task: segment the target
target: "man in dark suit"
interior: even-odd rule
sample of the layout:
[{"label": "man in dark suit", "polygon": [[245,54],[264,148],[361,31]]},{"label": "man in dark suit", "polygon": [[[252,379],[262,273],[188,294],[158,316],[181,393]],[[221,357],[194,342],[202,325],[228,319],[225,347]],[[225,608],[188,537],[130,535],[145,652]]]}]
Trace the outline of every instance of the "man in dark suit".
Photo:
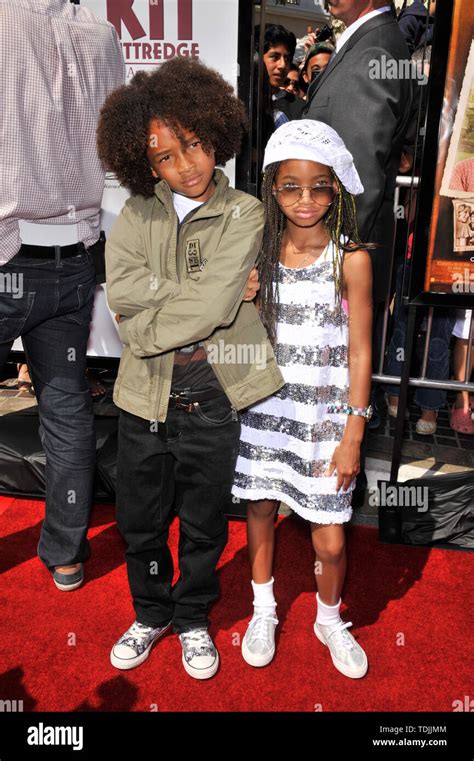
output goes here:
[{"label": "man in dark suit", "polygon": [[[373,368],[377,370],[380,341],[380,314],[389,284],[390,258],[395,225],[394,206],[394,193],[403,150],[408,153],[413,150],[414,130],[415,79],[410,76],[408,48],[401,34],[388,0],[331,0],[331,13],[348,27],[336,42],[336,52],[324,72],[310,85],[304,117],[325,122],[338,132],[352,154],[364,188],[364,193],[357,197],[357,213],[360,236],[363,241],[379,243],[378,249],[371,251],[374,280],[374,337]],[[394,77],[394,67],[399,74]]]}]

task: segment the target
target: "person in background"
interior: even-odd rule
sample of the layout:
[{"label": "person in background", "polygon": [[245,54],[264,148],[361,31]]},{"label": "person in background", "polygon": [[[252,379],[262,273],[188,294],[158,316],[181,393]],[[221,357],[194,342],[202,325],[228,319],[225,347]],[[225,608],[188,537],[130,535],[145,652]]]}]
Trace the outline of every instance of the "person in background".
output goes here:
[{"label": "person in background", "polygon": [[[17,387],[20,392],[26,392],[32,396],[35,396],[34,387],[29,372],[28,365],[25,363],[17,363]],[[107,390],[105,386],[101,382],[99,374],[87,367],[86,373],[86,377],[88,381],[91,394],[93,398],[98,398],[104,396]]]},{"label": "person in background", "polygon": [[434,23],[436,11],[436,0],[429,0],[429,4],[428,7],[430,19],[430,23],[426,30],[423,34],[420,40],[418,47],[424,47],[430,45],[432,45],[433,41],[434,29]]},{"label": "person in background", "polygon": [[[296,39],[294,34],[281,25],[269,24],[265,26],[264,47],[261,55],[267,72],[276,128],[285,122],[300,118],[304,107],[304,101],[298,96],[283,89],[292,63],[296,44]],[[258,25],[255,30],[255,49],[259,54],[260,34],[260,29]],[[283,113],[285,119],[280,118]]]},{"label": "person in background", "polygon": [[311,45],[315,43],[315,34],[320,30],[318,29],[314,30],[312,26],[308,25],[306,34],[302,37],[297,39],[296,42],[296,46],[294,55],[293,60],[296,64],[300,65],[304,61],[306,54],[307,50]]},{"label": "person in background", "polygon": [[100,237],[100,212],[105,173],[96,151],[96,132],[99,112],[107,96],[125,81],[125,67],[119,40],[114,27],[85,7],[77,7],[66,0],[2,0],[0,7],[0,167],[0,273],[6,281],[21,280],[22,295],[3,293],[0,302],[0,367],[5,363],[14,340],[21,335],[38,405],[41,441],[46,455],[46,508],[38,548],[39,557],[52,573],[56,588],[67,592],[81,585],[84,577],[83,564],[90,555],[87,532],[92,499],[96,445],[92,401],[86,378],[86,350],[96,285],[96,275],[90,250]]},{"label": "person in background", "polygon": [[[453,358],[455,380],[463,382],[469,382],[470,378],[466,376],[466,364],[469,341],[469,332],[471,325],[472,310],[458,310],[457,317],[454,327],[453,334],[456,339]],[[474,421],[472,418],[472,409],[474,406],[474,396],[467,391],[457,392],[455,401],[451,409],[450,416],[450,425],[452,429],[460,433],[470,435],[474,435]],[[474,347],[473,347],[470,365],[472,375],[474,355]],[[474,332],[474,322],[472,328]]]},{"label": "person in background", "polygon": [[289,69],[288,74],[283,86],[284,90],[303,99],[305,94],[304,91],[300,91],[300,70],[296,64],[291,64]]},{"label": "person in background", "polygon": [[422,0],[415,0],[412,4],[402,9],[398,17],[398,22],[399,28],[406,42],[411,55],[419,46],[426,32],[428,27],[432,22],[430,14]]},{"label": "person in background", "polygon": [[300,97],[304,100],[306,100],[306,96],[308,88],[308,84],[305,79],[303,75],[304,65],[304,61],[298,66],[299,72],[299,85]]},{"label": "person in background", "polygon": [[308,86],[324,71],[328,64],[335,49],[330,43],[325,42],[321,43],[317,43],[309,48],[303,64],[302,75]]},{"label": "person in background", "polygon": [[[294,93],[283,89],[287,79],[294,53],[296,41],[295,36],[281,25],[268,24],[265,28],[263,54],[259,54],[260,40],[260,26],[256,27],[254,38],[255,51],[253,85],[255,102],[260,102],[260,126],[261,146],[263,150],[270,137],[277,128],[288,121],[300,118],[305,101]],[[257,187],[259,185],[261,172],[260,167],[256,166]],[[262,89],[259,93],[259,69],[262,76]],[[261,164],[263,154],[259,159]]]},{"label": "person in background", "polygon": [[17,387],[20,392],[25,392],[34,397],[34,390],[27,364],[25,363],[19,363],[16,365],[17,369]]},{"label": "person in background", "polygon": [[[447,381],[449,377],[450,342],[455,320],[455,312],[451,309],[435,308],[433,316],[427,363],[426,377],[434,380]],[[397,273],[393,318],[393,330],[385,363],[385,375],[401,377],[404,360],[408,312],[408,307],[402,303],[402,288],[404,272],[404,265],[400,264]],[[446,405],[447,393],[445,389],[429,388],[416,388],[414,401],[421,411],[415,427],[416,433],[420,435],[433,435],[437,429],[438,411]],[[397,418],[400,385],[391,384],[386,386],[387,411],[390,417]],[[413,231],[409,237],[405,278],[407,278],[411,261],[413,238]]]}]

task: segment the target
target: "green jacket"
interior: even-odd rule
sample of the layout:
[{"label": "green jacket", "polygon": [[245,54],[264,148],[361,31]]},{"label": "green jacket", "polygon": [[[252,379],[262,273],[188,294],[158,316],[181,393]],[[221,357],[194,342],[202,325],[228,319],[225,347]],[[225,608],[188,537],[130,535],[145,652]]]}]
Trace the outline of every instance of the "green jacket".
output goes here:
[{"label": "green jacket", "polygon": [[172,193],[167,182],[159,181],[151,198],[136,196],[127,200],[106,242],[107,295],[110,309],[127,318],[120,323],[120,335],[125,345],[114,390],[114,400],[117,406],[144,419],[166,421],[175,349],[201,340],[214,370],[232,405],[238,410],[253,404],[278,390],[285,384],[254,303],[242,302],[249,273],[255,263],[263,234],[264,216],[262,204],[252,196],[229,187],[227,177],[218,169],[214,176],[217,187],[208,201],[185,217],[180,226],[172,202]]}]

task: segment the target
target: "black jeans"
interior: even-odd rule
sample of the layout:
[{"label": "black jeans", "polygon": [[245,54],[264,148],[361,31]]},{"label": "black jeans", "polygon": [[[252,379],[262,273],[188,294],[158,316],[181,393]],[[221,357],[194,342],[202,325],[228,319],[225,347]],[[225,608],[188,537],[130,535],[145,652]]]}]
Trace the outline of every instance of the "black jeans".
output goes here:
[{"label": "black jeans", "polygon": [[37,553],[48,568],[85,561],[91,554],[86,536],[91,506],[95,456],[95,435],[91,395],[86,378],[86,351],[96,283],[95,272],[89,253],[61,260],[15,257],[0,269],[0,368],[6,362],[14,339],[21,335],[38,404],[40,437],[46,457],[46,510]]},{"label": "black jeans", "polygon": [[[117,524],[127,545],[126,556],[128,577],[137,619],[140,623],[158,628],[172,621],[175,633],[208,625],[207,610],[219,593],[216,566],[227,541],[228,523],[224,510],[231,497],[231,491],[240,438],[240,420],[225,395],[202,402],[191,414],[181,409],[169,408],[166,423],[149,421],[123,411],[120,416],[117,473]],[[172,588],[173,563],[167,540],[173,505],[180,521],[179,556],[180,578]]]}]

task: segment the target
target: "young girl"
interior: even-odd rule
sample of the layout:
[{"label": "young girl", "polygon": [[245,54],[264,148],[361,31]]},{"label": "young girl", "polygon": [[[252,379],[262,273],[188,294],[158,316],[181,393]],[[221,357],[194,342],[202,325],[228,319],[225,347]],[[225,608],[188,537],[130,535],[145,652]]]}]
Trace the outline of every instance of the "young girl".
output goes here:
[{"label": "young girl", "polygon": [[351,492],[359,467],[360,450],[366,419],[370,419],[371,347],[371,265],[368,252],[358,238],[353,195],[364,192],[351,156],[335,131],[323,123],[303,119],[282,125],[269,140],[264,159],[263,199],[267,218],[259,264],[259,311],[275,349],[276,359],[286,381],[284,388],[242,414],[241,442],[232,494],[249,500],[247,529],[255,609],[242,644],[242,655],[249,665],[264,666],[272,660],[275,650],[276,604],[273,592],[274,519],[280,500],[310,522],[313,546],[316,554],[317,616],[313,631],[321,642],[328,646],[336,669],[353,679],[365,676],[368,658],[339,616],[346,561],[343,524],[351,518]]},{"label": "young girl", "polygon": [[[260,246],[263,229],[263,207],[257,199],[232,189],[216,163],[226,163],[238,150],[245,120],[242,103],[236,98],[230,85],[218,74],[198,62],[180,58],[166,63],[149,76],[139,72],[129,85],[114,92],[104,107],[98,131],[99,152],[104,162],[135,195],[127,201],[108,239],[106,251],[108,301],[121,318],[120,333],[125,344],[114,392],[114,401],[120,409],[117,473],[117,524],[126,542],[127,570],[136,619],[111,649],[111,663],[118,669],[133,669],[148,657],[153,643],[172,626],[181,643],[183,669],[196,680],[214,676],[219,664],[218,652],[208,631],[208,609],[219,593],[216,566],[227,541],[226,503],[230,501],[240,430],[238,410],[275,392],[284,382],[254,304],[255,288],[247,294],[247,282]],[[173,563],[167,540],[173,507],[180,518],[179,578],[173,587]],[[256,348],[238,365],[227,362],[241,344]]]}]

